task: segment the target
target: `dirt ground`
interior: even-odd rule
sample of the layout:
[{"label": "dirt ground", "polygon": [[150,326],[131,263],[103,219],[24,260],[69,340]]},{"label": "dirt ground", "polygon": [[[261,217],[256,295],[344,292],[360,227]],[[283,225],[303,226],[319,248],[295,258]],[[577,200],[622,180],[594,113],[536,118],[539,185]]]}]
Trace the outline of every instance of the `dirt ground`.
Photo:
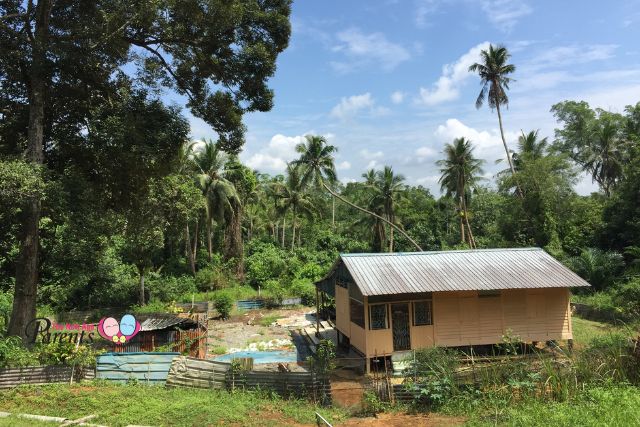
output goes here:
[{"label": "dirt ground", "polygon": [[339,426],[345,426],[386,427],[429,426],[432,427],[440,427],[461,425],[467,420],[463,417],[454,417],[435,414],[416,415],[402,414],[387,413],[380,414],[376,417],[358,418],[352,418],[343,423],[337,424]]},{"label": "dirt ground", "polygon": [[305,306],[305,308],[269,310],[265,309],[249,311],[234,315],[226,321],[215,319],[209,321],[209,330],[210,346],[218,346],[223,347],[229,352],[247,349],[254,346],[258,349],[268,349],[272,350],[289,348],[293,346],[289,332],[289,328],[295,328],[306,327],[313,324],[314,318],[308,314],[313,310]]}]

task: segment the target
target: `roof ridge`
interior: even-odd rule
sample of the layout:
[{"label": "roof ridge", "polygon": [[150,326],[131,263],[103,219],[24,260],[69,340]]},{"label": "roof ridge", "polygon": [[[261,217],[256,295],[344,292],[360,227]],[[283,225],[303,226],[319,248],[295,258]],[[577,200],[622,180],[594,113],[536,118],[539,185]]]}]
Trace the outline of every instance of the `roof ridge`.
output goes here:
[{"label": "roof ridge", "polygon": [[490,252],[501,252],[524,251],[542,251],[542,248],[536,247],[525,247],[521,248],[495,248],[473,249],[447,250],[414,252],[390,252],[374,253],[340,253],[340,257],[365,257],[369,256],[373,257],[380,256],[396,256],[419,255],[453,254],[458,253],[467,253]]}]

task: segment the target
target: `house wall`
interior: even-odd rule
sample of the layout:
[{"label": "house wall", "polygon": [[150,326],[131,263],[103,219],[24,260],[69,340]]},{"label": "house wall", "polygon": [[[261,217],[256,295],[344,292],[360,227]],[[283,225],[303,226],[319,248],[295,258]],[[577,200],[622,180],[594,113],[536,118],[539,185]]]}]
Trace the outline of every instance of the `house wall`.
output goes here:
[{"label": "house wall", "polygon": [[[500,342],[503,336],[509,334],[524,341],[566,340],[572,338],[569,301],[569,290],[565,288],[553,289],[505,290],[496,296],[480,297],[476,291],[462,292],[445,292],[433,293],[433,325],[413,326],[413,310],[410,302],[410,336],[412,349],[434,346],[457,346],[491,344]],[[346,289],[336,286],[336,317],[337,328],[350,339],[352,345],[368,357],[393,353],[392,321],[389,315],[389,328],[380,330],[369,330],[369,305],[365,297],[365,325],[364,329],[349,321],[349,297]]]},{"label": "house wall", "polygon": [[336,317],[336,326],[339,331],[346,336],[350,338],[350,316],[349,301],[348,290],[340,286],[336,285],[335,288],[335,295]]}]

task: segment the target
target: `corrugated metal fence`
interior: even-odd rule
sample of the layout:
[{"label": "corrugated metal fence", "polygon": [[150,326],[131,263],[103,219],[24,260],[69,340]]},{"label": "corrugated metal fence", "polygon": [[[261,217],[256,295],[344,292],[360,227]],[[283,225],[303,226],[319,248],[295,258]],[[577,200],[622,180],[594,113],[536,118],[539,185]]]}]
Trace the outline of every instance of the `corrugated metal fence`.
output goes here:
[{"label": "corrugated metal fence", "polygon": [[261,371],[246,371],[234,373],[231,369],[231,364],[205,360],[200,360],[181,356],[174,359],[167,379],[167,387],[187,387],[211,389],[220,389],[235,390],[239,389],[272,391],[284,397],[306,397],[322,403],[331,403],[331,387],[328,379],[317,375],[312,372],[283,372]]},{"label": "corrugated metal fence", "polygon": [[53,365],[51,366],[39,366],[18,368],[0,369],[0,389],[12,388],[21,385],[34,385],[54,383],[67,383],[71,382],[72,375],[74,381],[78,381],[82,379],[90,379],[95,377],[95,372],[93,368],[80,368],[64,365]]},{"label": "corrugated metal fence", "polygon": [[155,353],[108,353],[98,356],[96,370],[96,374],[97,378],[115,381],[123,383],[132,380],[136,380],[144,383],[158,385],[163,385],[166,381],[172,361],[179,353],[172,352],[168,353],[157,352]]}]

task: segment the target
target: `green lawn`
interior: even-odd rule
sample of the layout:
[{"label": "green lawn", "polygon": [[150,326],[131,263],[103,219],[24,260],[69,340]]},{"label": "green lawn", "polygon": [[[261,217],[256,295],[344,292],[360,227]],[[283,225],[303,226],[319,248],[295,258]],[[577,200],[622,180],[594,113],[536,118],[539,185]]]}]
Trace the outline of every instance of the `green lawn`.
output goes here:
[{"label": "green lawn", "polygon": [[[10,391],[0,392],[0,411],[64,417],[74,419],[93,414],[99,415],[91,423],[118,426],[131,424],[173,426],[212,425],[277,426],[295,423],[313,424],[315,418],[314,412],[318,411],[326,418],[334,422],[348,418],[347,412],[338,409],[317,407],[304,400],[286,400],[257,393],[241,392],[231,393],[213,390],[181,389],[127,385],[115,385],[96,382],[70,386],[61,384],[35,387],[23,387]],[[13,418],[0,420],[0,426],[26,426],[37,425],[33,421]]]}]

